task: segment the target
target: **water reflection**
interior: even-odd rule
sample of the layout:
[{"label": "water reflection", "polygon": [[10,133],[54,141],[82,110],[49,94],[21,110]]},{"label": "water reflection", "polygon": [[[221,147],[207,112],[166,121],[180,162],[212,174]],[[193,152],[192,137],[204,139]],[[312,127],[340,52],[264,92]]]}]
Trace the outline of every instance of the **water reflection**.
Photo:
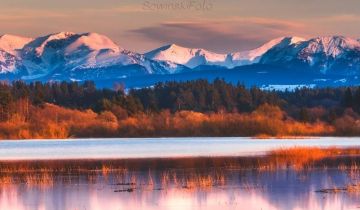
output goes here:
[{"label": "water reflection", "polygon": [[342,170],[317,170],[301,171],[285,170],[271,171],[241,170],[223,170],[210,171],[182,170],[148,171],[136,171],[96,172],[84,174],[52,174],[48,173],[34,174],[1,175],[0,198],[0,209],[18,210],[47,209],[63,210],[72,209],[88,209],[127,210],[131,209],[162,210],[198,209],[215,210],[221,209],[272,210],[270,209],[296,210],[305,209],[320,210],[358,209],[360,202],[359,194],[355,192],[328,193],[324,194],[314,192],[320,189],[344,186],[356,182],[358,178],[354,172]]}]

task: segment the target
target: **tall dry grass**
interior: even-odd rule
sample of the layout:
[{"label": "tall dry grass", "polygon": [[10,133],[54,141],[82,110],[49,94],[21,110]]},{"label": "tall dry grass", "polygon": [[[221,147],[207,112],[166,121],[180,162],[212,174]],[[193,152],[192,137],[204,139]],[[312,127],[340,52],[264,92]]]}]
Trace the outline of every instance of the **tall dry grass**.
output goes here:
[{"label": "tall dry grass", "polygon": [[29,105],[28,109],[22,108],[13,112],[6,121],[0,122],[0,139],[43,139],[87,137],[167,137],[190,136],[271,136],[275,137],[288,136],[313,136],[332,135],[335,131],[334,127],[323,122],[306,123],[298,122],[290,118],[279,108],[275,106],[265,105],[261,106],[252,113],[201,113],[190,111],[183,111],[172,113],[166,110],[156,113],[139,113],[135,115],[124,117],[125,116],[118,117],[110,111],[106,111],[101,113],[96,113],[91,110],[77,110],[69,109],[50,104],[46,104],[41,107]]},{"label": "tall dry grass", "polygon": [[[360,156],[360,148],[340,148],[332,147],[328,148],[310,147],[293,147],[295,148],[284,149],[280,149],[272,151],[267,155],[270,159],[270,164],[274,164],[277,166],[282,166],[291,167],[295,169],[300,169],[312,167],[312,165],[318,161],[328,158],[335,158],[333,161],[336,162],[336,158],[338,157]],[[343,168],[346,169],[359,169],[356,166],[356,161],[349,166],[344,165],[339,163],[337,168],[341,169]],[[326,166],[325,162],[323,166]]]}]

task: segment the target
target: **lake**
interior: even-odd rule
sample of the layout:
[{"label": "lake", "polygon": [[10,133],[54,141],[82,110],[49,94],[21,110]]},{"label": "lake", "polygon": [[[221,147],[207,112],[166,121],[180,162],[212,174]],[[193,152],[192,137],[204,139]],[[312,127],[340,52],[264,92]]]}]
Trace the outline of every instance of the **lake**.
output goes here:
[{"label": "lake", "polygon": [[[267,152],[275,149],[307,146],[312,147],[360,147],[360,138],[329,138],[292,139],[212,138],[117,139],[36,140],[24,141],[0,141],[0,160],[20,163],[19,171],[11,171],[4,167],[0,173],[0,210],[11,210],[128,210],[178,210],[182,209],[197,210],[309,210],[354,210],[360,207],[360,174],[360,157],[342,157],[329,159],[330,166],[320,162],[316,167],[302,168],[294,168],[290,166],[274,168],[260,168],[254,169],[243,167],[241,160],[238,165],[224,165],[221,161],[228,161],[225,157],[244,159],[244,163],[258,163],[257,158],[262,158]],[[66,170],[69,161],[86,161],[86,164],[95,164],[95,160],[124,159],[129,165],[144,163],[147,167],[115,168],[111,170],[106,167],[100,167],[93,170]],[[53,171],[44,170],[40,171],[25,170],[21,163],[30,162],[35,166],[47,160],[53,165],[55,160],[59,165],[64,165],[64,169]],[[183,157],[187,167],[179,166],[176,161]],[[169,168],[164,158],[168,158],[176,164]],[[215,166],[209,168],[207,164]],[[215,167],[218,163],[222,167]],[[346,162],[351,167],[346,167]],[[334,167],[334,163],[340,166]]]},{"label": "lake", "polygon": [[0,160],[63,159],[88,159],[127,158],[150,158],[179,157],[222,156],[243,156],[264,154],[268,151],[281,148],[287,148],[296,146],[323,147],[333,146],[340,147],[349,147],[360,146],[360,138],[351,138],[321,137],[323,138],[299,139],[263,139],[241,138],[156,138],[142,139],[138,138],[130,139],[82,139],[60,140],[36,140],[16,141],[12,140],[6,141],[0,141]]}]

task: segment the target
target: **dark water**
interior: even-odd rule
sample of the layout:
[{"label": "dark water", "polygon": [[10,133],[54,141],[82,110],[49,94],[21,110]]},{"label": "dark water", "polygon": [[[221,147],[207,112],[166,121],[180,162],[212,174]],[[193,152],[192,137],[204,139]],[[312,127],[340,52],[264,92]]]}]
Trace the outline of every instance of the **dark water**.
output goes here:
[{"label": "dark water", "polygon": [[86,174],[34,174],[20,174],[16,176],[6,177],[6,174],[2,174],[2,183],[0,189],[0,210],[50,209],[61,210],[127,210],[131,209],[138,210],[190,210],[194,209],[215,210],[231,210],[235,209],[254,210],[343,210],[360,209],[360,194],[355,192],[321,193],[315,191],[326,188],[343,187],[351,183],[357,183],[359,176],[358,171],[348,171],[327,169],[303,171],[285,170],[272,171],[246,170],[229,170],[231,169],[201,171],[188,169],[186,170],[142,171],[123,171],[109,172],[105,170]]}]

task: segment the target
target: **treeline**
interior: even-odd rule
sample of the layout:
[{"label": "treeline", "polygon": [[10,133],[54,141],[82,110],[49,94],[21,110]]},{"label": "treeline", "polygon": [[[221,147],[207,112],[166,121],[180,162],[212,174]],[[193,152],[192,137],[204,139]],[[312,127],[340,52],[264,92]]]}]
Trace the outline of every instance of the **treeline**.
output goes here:
[{"label": "treeline", "polygon": [[334,132],[334,127],[322,122],[310,123],[298,122],[292,119],[285,117],[285,113],[281,111],[278,107],[265,104],[261,106],[253,112],[247,114],[233,113],[204,113],[189,111],[180,111],[172,113],[166,109],[157,113],[138,113],[131,116],[118,118],[112,111],[105,111],[97,113],[91,110],[82,110],[70,109],[50,104],[45,104],[42,106],[35,106],[30,104],[28,108],[26,101],[21,100],[13,104],[17,109],[8,120],[0,122],[0,139],[6,139],[61,138],[92,137],[170,137],[193,136],[257,136],[261,137],[276,136],[314,136],[329,135]]},{"label": "treeline", "polygon": [[125,91],[120,85],[113,90],[107,89],[97,89],[94,83],[90,81],[82,83],[73,82],[49,83],[42,83],[38,82],[27,84],[21,81],[17,81],[10,84],[0,83],[0,138],[16,139],[21,138],[58,138],[81,137],[136,137],[175,136],[295,136],[322,135],[342,135],[351,136],[360,135],[360,88],[333,88],[311,89],[306,88],[282,92],[262,90],[255,87],[248,89],[241,84],[233,85],[218,79],[211,83],[205,80],[199,80],[187,82],[176,82],[160,83],[150,88],[136,89]]},{"label": "treeline", "polygon": [[92,81],[87,81],[81,84],[77,82],[45,83],[38,82],[27,84],[21,81],[16,81],[9,85],[5,83],[0,84],[0,97],[3,102],[3,107],[15,100],[27,98],[35,105],[40,105],[44,103],[51,103],[68,108],[83,109],[91,109],[97,112],[103,111],[114,105],[119,106],[125,109],[131,114],[142,112],[156,112],[167,109],[173,112],[184,110],[190,110],[198,112],[220,111],[233,112],[249,112],[255,110],[259,105],[267,103],[274,105],[281,105],[282,101],[275,92],[262,91],[258,88],[247,89],[242,85],[235,86],[222,80],[215,80],[212,84],[205,80],[198,80],[194,81],[181,83],[174,82],[164,83],[160,83],[151,88],[135,89],[131,90],[126,94],[121,86],[115,90],[105,89],[96,89],[95,85]]}]

